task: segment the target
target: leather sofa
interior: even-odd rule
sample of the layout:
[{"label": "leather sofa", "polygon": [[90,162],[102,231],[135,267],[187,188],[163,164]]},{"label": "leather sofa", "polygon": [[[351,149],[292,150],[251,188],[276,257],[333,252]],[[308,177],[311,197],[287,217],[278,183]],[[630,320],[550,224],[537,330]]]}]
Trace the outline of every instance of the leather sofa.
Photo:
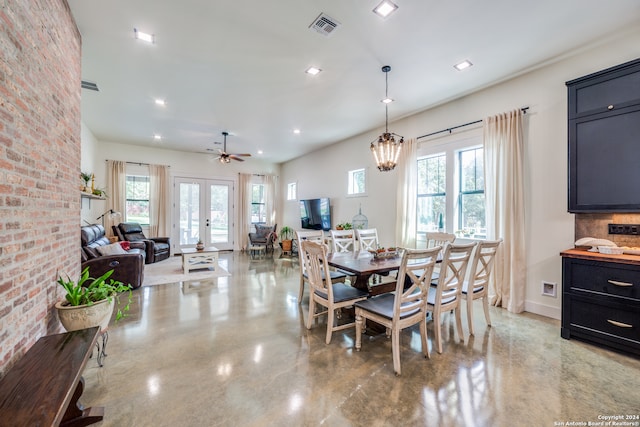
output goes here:
[{"label": "leather sofa", "polygon": [[114,234],[118,237],[120,241],[128,241],[132,243],[130,244],[143,242],[145,244],[146,252],[145,263],[148,264],[157,262],[169,258],[170,254],[170,237],[159,237],[147,238],[143,233],[141,225],[137,223],[121,223],[112,227]]},{"label": "leather sofa", "polygon": [[145,245],[141,243],[135,245],[130,244],[130,250],[125,250],[123,254],[102,255],[98,248],[102,246],[107,246],[111,244],[109,240],[105,235],[105,231],[102,225],[81,226],[81,270],[88,266],[91,277],[98,277],[113,268],[114,272],[110,278],[130,285],[134,290],[142,285],[144,277],[144,259],[146,255]]}]

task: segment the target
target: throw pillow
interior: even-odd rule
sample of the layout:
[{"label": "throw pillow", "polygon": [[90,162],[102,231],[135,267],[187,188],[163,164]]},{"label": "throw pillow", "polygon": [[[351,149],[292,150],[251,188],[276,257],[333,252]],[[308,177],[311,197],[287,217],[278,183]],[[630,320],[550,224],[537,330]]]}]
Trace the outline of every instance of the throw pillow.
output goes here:
[{"label": "throw pillow", "polygon": [[257,236],[261,238],[265,238],[272,230],[273,227],[269,226],[260,225],[256,225],[256,232]]},{"label": "throw pillow", "polygon": [[130,242],[128,241],[121,241],[119,242],[118,242],[125,251],[129,251],[130,249]]},{"label": "throw pillow", "polygon": [[125,254],[127,253],[122,247],[119,243],[114,243],[112,244],[107,245],[103,246],[100,246],[96,248],[99,253],[104,256],[107,255],[112,255]]}]

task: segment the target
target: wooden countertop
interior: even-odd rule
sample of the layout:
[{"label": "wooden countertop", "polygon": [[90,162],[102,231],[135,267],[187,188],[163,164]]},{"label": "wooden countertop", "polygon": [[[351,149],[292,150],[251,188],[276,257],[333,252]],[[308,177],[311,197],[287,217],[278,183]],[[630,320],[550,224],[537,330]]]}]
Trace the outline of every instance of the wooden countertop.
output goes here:
[{"label": "wooden countertop", "polygon": [[619,255],[603,254],[596,252],[590,252],[584,249],[577,249],[568,249],[559,253],[563,257],[598,261],[605,262],[614,262],[624,264],[636,265],[640,266],[640,256],[636,255],[623,254]]}]

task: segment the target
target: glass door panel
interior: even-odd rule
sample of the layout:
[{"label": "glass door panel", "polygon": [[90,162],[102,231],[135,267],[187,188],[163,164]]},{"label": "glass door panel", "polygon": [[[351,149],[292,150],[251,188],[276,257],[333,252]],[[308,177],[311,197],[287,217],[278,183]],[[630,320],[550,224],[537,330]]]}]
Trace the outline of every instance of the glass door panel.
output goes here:
[{"label": "glass door panel", "polygon": [[199,239],[207,246],[214,246],[219,249],[224,250],[233,249],[233,238],[234,234],[233,225],[233,181],[228,181],[180,178],[175,178],[176,198],[175,207],[175,217],[179,219],[178,224],[174,225],[174,237],[179,243],[180,248],[194,247]]}]

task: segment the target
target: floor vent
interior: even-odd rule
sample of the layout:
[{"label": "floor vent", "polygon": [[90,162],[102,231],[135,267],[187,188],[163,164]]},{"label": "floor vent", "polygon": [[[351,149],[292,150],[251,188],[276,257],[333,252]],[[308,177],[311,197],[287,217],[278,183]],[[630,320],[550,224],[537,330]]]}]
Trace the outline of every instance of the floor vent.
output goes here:
[{"label": "floor vent", "polygon": [[314,30],[319,33],[327,37],[333,33],[333,32],[340,24],[339,22],[323,13],[321,13],[312,23],[309,28]]},{"label": "floor vent", "polygon": [[92,82],[82,80],[81,82],[81,86],[84,90],[85,89],[96,91],[99,91],[97,84]]}]

